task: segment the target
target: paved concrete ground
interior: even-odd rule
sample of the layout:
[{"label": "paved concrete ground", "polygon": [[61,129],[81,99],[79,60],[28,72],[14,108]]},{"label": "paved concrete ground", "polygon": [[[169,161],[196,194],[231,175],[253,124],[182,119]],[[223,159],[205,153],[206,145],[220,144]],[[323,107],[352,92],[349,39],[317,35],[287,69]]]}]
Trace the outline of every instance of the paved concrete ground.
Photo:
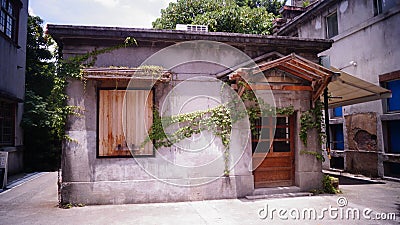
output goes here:
[{"label": "paved concrete ground", "polygon": [[[370,184],[363,182],[356,182],[346,179],[342,181],[341,188],[344,194],[338,195],[325,195],[305,197],[259,200],[253,201],[236,199],[177,203],[145,204],[93,206],[77,207],[70,209],[63,209],[57,208],[57,194],[56,189],[57,173],[46,173],[28,182],[1,193],[0,194],[0,224],[172,224],[176,225],[181,224],[311,224],[400,224],[400,183],[385,181],[385,184]],[[325,219],[292,219],[298,210],[300,217],[305,208],[314,208],[320,217],[323,208],[328,208],[333,207],[338,210],[357,209],[362,212],[366,207],[372,210],[368,215],[374,217],[376,212],[383,213],[396,213],[396,220],[352,220],[346,220],[346,215],[341,219],[340,214],[336,220],[329,218],[329,212],[325,212]],[[337,201],[338,197],[345,197],[341,203],[348,201],[347,206],[339,207]],[[278,210],[286,211],[281,217],[288,217],[287,221],[282,219],[278,216]],[[264,212],[269,211],[268,218],[262,220],[258,214],[262,208],[261,216],[266,216]],[[271,219],[271,213],[275,208],[273,219]]]}]

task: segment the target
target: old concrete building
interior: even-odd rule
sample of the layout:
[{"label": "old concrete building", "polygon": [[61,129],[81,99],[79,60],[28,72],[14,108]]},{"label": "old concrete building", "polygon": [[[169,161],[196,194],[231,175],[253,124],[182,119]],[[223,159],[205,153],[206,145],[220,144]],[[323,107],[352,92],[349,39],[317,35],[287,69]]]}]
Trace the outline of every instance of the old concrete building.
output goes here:
[{"label": "old concrete building", "polygon": [[25,72],[27,27],[28,7],[28,0],[1,0],[0,17],[0,151],[4,151],[8,152],[8,173],[11,174],[19,172],[23,169],[23,133],[20,126],[23,110],[23,102],[25,90]]},{"label": "old concrete building", "polygon": [[[258,188],[282,186],[288,187],[280,190],[305,191],[321,187],[322,163],[313,156],[299,153],[305,147],[299,138],[299,119],[302,113],[310,109],[334,73],[318,65],[317,54],[330,48],[332,42],[325,40],[224,33],[80,26],[48,25],[48,31],[62,49],[64,59],[121,44],[128,37],[134,37],[138,45],[119,48],[96,56],[92,67],[83,70],[83,81],[71,79],[67,88],[68,104],[77,106],[82,115],[69,117],[66,134],[75,141],[67,142],[63,145],[61,194],[63,203],[110,204],[199,200],[242,197],[255,194]],[[274,122],[268,123],[270,117],[265,117],[266,125],[261,125],[260,152],[256,151],[256,142],[251,138],[247,119],[233,124],[228,156],[218,157],[225,151],[220,138],[206,131],[183,140],[169,147],[153,149],[151,141],[141,145],[148,128],[156,119],[152,112],[153,106],[166,116],[214,108],[224,103],[224,95],[243,93],[238,86],[241,80],[229,81],[228,77],[234,79],[238,74],[250,77],[248,83],[258,94],[266,96],[266,102],[277,107],[293,107],[293,114],[275,117],[278,129],[274,138]],[[320,152],[316,132],[310,132],[308,150]],[[151,75],[151,66],[162,66],[162,77],[155,79]],[[227,86],[221,80],[228,82],[236,91],[230,92],[231,88],[220,89]],[[258,67],[258,79],[254,72]],[[231,111],[240,111],[239,106]],[[272,165],[264,160],[273,160]],[[268,87],[268,81],[274,84]]]},{"label": "old concrete building", "polygon": [[[357,104],[358,101],[348,102],[341,107],[338,103],[330,112],[332,159],[324,164],[324,168],[333,168],[342,169],[354,173],[361,173],[368,176],[393,177],[400,178],[400,66],[399,62],[400,52],[400,43],[398,38],[400,34],[400,0],[366,0],[360,1],[338,0],[320,0],[307,7],[302,14],[290,20],[285,24],[280,23],[275,35],[308,38],[322,38],[331,39],[335,42],[330,49],[320,53],[327,66],[329,60],[330,65],[349,73],[362,79],[392,90],[392,98]],[[342,96],[333,96],[332,101],[335,101]]]}]

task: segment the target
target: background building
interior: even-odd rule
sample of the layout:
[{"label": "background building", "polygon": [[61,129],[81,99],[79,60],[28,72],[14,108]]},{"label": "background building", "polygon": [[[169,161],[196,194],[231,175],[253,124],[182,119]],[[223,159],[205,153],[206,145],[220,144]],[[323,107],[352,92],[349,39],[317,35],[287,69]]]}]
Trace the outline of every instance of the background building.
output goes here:
[{"label": "background building", "polygon": [[301,10],[305,11],[298,16],[291,18],[285,18],[276,26],[275,35],[309,38],[323,38],[335,40],[331,48],[319,54],[321,56],[327,56],[330,60],[330,65],[370,82],[387,88],[392,91],[392,98],[388,99],[344,106],[332,109],[330,113],[331,137],[332,159],[324,164],[325,168],[333,168],[342,169],[354,173],[361,173],[368,176],[393,177],[400,178],[400,66],[399,62],[400,52],[400,44],[399,40],[400,30],[400,0],[373,0],[359,1],[337,0],[322,0],[314,2],[306,8],[300,9],[298,1],[294,1],[296,7],[287,7],[283,9],[283,15],[292,15]]},{"label": "background building", "polygon": [[20,124],[23,112],[23,102],[25,90],[25,72],[26,50],[27,25],[28,11],[28,0],[1,0],[0,21],[0,150],[9,152],[8,165],[8,174],[20,172],[23,168],[23,142],[22,131]]}]

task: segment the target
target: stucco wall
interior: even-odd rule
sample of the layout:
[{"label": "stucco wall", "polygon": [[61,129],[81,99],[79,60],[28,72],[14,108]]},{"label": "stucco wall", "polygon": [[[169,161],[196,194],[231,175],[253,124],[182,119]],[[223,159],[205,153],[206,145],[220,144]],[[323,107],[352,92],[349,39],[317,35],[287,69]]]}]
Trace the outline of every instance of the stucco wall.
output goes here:
[{"label": "stucco wall", "polygon": [[[251,137],[248,128],[243,124],[233,129],[230,148],[232,158],[242,152],[239,162],[228,162],[232,167],[228,178],[221,176],[224,169],[224,163],[220,158],[212,163],[211,169],[204,170],[200,167],[187,170],[178,170],[164,159],[177,163],[201,163],[203,159],[217,152],[221,152],[223,147],[218,137],[199,156],[190,154],[175,146],[168,148],[162,148],[157,151],[154,157],[136,158],[96,158],[97,89],[101,87],[123,87],[125,82],[87,80],[86,86],[79,80],[71,80],[66,91],[69,97],[68,104],[78,106],[83,114],[81,117],[70,116],[65,133],[75,141],[64,143],[62,162],[62,199],[63,203],[106,204],[181,201],[243,197],[252,194],[254,189],[254,183],[251,168],[252,154],[250,142],[243,145],[243,141]],[[175,54],[151,58],[158,59],[164,67],[174,72],[173,80],[169,83],[157,85],[155,89],[155,104],[160,107],[166,99],[171,89],[182,83],[199,76],[211,78],[228,67],[242,63],[244,59],[234,54],[226,53],[223,46],[218,48],[207,47],[208,43],[190,44],[179,49]],[[306,91],[293,92],[283,91],[276,91],[275,99],[279,107],[293,105],[296,110],[295,143],[295,185],[306,191],[320,187],[322,175],[321,168],[321,162],[316,160],[314,156],[303,155],[299,152],[305,149],[298,137],[299,129],[298,123],[301,113],[309,109],[311,94]],[[146,58],[172,43],[156,42],[150,44],[140,39],[138,46],[118,49],[98,56],[95,66],[100,67],[116,66],[137,67],[147,59],[146,65],[159,65]],[[107,47],[108,42],[101,46],[98,41],[90,45],[90,40],[80,41],[70,41],[63,46],[63,54],[65,58],[92,50]],[[183,92],[175,92],[176,95],[218,95],[220,89],[216,92],[210,83],[196,82],[188,82]],[[260,48],[250,43],[239,46],[248,54],[254,57],[273,51],[278,51],[275,46],[270,45]],[[291,45],[287,48],[281,47],[284,54],[294,52],[314,61],[318,61],[312,50],[297,46]],[[205,105],[201,98],[184,110],[190,111],[199,109]],[[320,151],[320,147],[311,141],[306,150],[315,151]],[[308,140],[316,140],[316,134],[311,132]],[[196,52],[190,49],[196,47]],[[194,59],[203,59],[199,61]]]},{"label": "stucco wall", "polygon": [[[111,204],[180,201],[242,197],[251,194],[253,190],[253,176],[250,170],[251,166],[251,146],[246,144],[244,153],[230,173],[229,177],[220,177],[224,170],[224,163],[222,157],[212,162],[209,168],[195,167],[188,170],[177,168],[169,162],[180,163],[190,162],[195,165],[216,152],[223,152],[223,146],[219,138],[214,139],[213,143],[196,156],[175,146],[157,150],[154,157],[136,158],[96,158],[97,87],[115,87],[115,82],[96,81],[90,80],[86,83],[86,89],[81,81],[71,80],[67,89],[70,105],[78,106],[83,113],[82,117],[70,116],[66,134],[76,141],[64,143],[62,164],[63,180],[62,196],[64,202],[92,204]],[[176,87],[179,83],[198,76],[210,76],[224,70],[224,66],[212,63],[190,62],[179,65],[171,70],[175,73],[173,81],[168,84],[160,84],[155,87],[155,104],[161,108],[172,87]],[[160,49],[143,47],[139,48],[120,49],[98,57],[95,65],[101,67],[115,65],[121,66],[138,67],[146,57]],[[242,147],[236,141],[249,137],[249,130],[234,129],[230,150],[233,154],[242,150],[237,148]],[[209,85],[198,82],[187,88],[191,95],[202,92],[211,95],[213,91]],[[123,82],[119,82],[120,87],[124,86]],[[203,105],[199,101],[196,105]]]},{"label": "stucco wall", "polygon": [[[63,186],[62,190],[63,202],[94,204],[111,204],[180,201],[244,197],[253,193],[254,188],[253,177],[251,170],[251,144],[246,145],[244,153],[231,172],[229,178],[219,176],[224,169],[222,163],[215,163],[213,169],[206,171],[194,169],[188,172],[176,170],[165,162],[164,158],[185,160],[197,160],[174,147],[157,150],[155,157],[135,159],[131,158],[96,158],[96,87],[99,82],[89,81],[84,89],[81,81],[71,81],[68,90],[71,104],[78,106],[86,113],[81,117],[70,117],[67,134],[76,141],[64,143],[63,156]],[[295,137],[295,185],[306,191],[321,187],[321,163],[313,156],[300,154],[301,149],[320,152],[320,146],[314,141],[309,141],[309,145],[305,148],[298,136],[300,128],[298,123],[301,113],[309,109],[310,105],[310,92],[297,92],[279,91],[274,94],[276,101],[281,103],[277,107],[294,106],[296,110]],[[241,138],[245,138],[249,135],[248,130],[233,129],[231,149],[241,145],[235,142]],[[152,175],[165,181],[188,186],[173,185],[157,180],[146,172],[138,162],[148,168],[156,168],[157,173]],[[309,133],[308,140],[315,140],[317,136],[315,131]],[[213,181],[202,185],[196,185],[211,178],[214,177]],[[218,144],[212,148],[221,148],[222,144]]]},{"label": "stucco wall", "polygon": [[310,131],[309,130],[307,138],[308,142],[307,146],[304,145],[299,136],[301,127],[300,124],[300,119],[302,114],[311,108],[311,93],[303,91],[274,91],[273,94],[278,107],[282,107],[293,106],[296,111],[295,113],[294,134],[295,152],[294,156],[295,170],[295,185],[299,187],[303,191],[309,191],[313,189],[321,188],[322,174],[322,162],[318,160],[314,156],[306,154],[302,154],[301,151],[311,151],[321,153],[321,147],[317,141],[318,135],[315,129]]}]

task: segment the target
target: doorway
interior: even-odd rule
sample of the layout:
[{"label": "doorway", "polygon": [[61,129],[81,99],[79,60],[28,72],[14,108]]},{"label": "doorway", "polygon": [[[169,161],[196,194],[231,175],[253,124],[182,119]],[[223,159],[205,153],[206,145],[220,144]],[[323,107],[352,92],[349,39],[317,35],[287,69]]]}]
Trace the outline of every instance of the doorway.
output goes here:
[{"label": "doorway", "polygon": [[252,158],[253,162],[253,167],[257,167],[253,171],[255,186],[255,188],[286,186],[290,186],[294,184],[294,117],[292,114],[291,116],[261,117],[256,121],[252,136],[252,144],[253,154]]}]

